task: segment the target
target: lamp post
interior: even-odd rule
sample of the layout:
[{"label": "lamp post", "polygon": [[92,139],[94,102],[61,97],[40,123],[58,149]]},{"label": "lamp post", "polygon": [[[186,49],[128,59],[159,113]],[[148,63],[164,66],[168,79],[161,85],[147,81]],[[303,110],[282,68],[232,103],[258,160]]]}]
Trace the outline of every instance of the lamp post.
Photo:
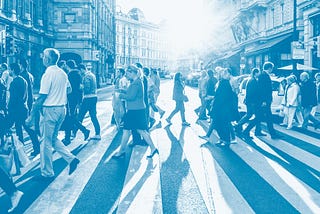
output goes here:
[{"label": "lamp post", "polygon": [[[297,0],[294,0],[293,3],[293,34],[292,38],[293,42],[298,41],[297,23]],[[292,70],[293,74],[297,75],[297,61],[293,55],[292,56],[292,66],[293,64]]]}]

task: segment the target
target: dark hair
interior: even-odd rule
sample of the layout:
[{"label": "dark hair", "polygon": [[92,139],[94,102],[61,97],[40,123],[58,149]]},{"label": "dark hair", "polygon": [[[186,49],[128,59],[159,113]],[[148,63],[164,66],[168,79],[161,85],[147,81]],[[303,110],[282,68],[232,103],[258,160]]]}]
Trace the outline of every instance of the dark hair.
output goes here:
[{"label": "dark hair", "polygon": [[181,75],[181,73],[179,72],[177,72],[174,77],[174,81],[177,82],[175,81],[180,81]]},{"label": "dark hair", "polygon": [[81,62],[78,66],[78,69],[82,70],[86,70],[86,66],[82,63]]},{"label": "dark hair", "polygon": [[211,69],[207,71],[208,76],[211,78],[215,75],[214,74],[213,69],[212,71]]},{"label": "dark hair", "polygon": [[13,71],[15,75],[19,75],[21,73],[21,69],[19,64],[17,63],[12,63],[8,66],[11,68],[9,69]]},{"label": "dark hair", "polygon": [[151,69],[152,73],[156,75],[158,75],[158,73],[157,69]]},{"label": "dark hair", "polygon": [[146,76],[149,76],[150,72],[149,68],[145,67],[144,66],[143,71]]},{"label": "dark hair", "polygon": [[120,68],[117,70],[121,73],[122,77],[125,73],[125,69],[121,68]]},{"label": "dark hair", "polygon": [[64,60],[60,60],[57,65],[59,65],[57,66],[61,68],[62,66],[66,65],[66,61]]},{"label": "dark hair", "polygon": [[138,68],[142,69],[143,67],[141,63],[137,62],[136,64],[135,62],[135,66]]},{"label": "dark hair", "polygon": [[1,66],[3,69],[7,70],[8,69],[8,65],[6,63],[2,63]]},{"label": "dark hair", "polygon": [[74,60],[68,60],[66,63],[66,64],[69,68],[74,69],[76,68],[76,64]]},{"label": "dark hair", "polygon": [[263,70],[268,70],[273,68],[274,66],[275,65],[271,62],[265,62],[263,65]]},{"label": "dark hair", "polygon": [[253,76],[261,71],[257,68],[253,68],[251,71],[251,76]]}]

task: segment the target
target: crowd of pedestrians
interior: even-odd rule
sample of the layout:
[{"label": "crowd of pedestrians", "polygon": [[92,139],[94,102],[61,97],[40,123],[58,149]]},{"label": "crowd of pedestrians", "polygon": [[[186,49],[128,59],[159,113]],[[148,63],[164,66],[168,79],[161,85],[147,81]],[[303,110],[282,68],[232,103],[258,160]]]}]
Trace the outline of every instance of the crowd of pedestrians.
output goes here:
[{"label": "crowd of pedestrians", "polygon": [[[65,61],[60,59],[60,52],[53,48],[48,48],[43,51],[43,64],[46,68],[41,78],[39,94],[36,101],[33,96],[33,88],[34,80],[26,60],[22,59],[15,63],[8,64],[4,63],[0,66],[1,75],[0,82],[0,121],[7,121],[5,125],[1,122],[1,143],[3,143],[5,134],[14,128],[18,139],[24,144],[23,128],[30,137],[33,147],[32,157],[40,154],[40,167],[41,175],[36,179],[43,180],[53,180],[55,175],[53,164],[53,149],[69,163],[69,176],[76,170],[80,160],[70,152],[67,146],[77,134],[78,130],[82,131],[84,141],[89,139],[101,140],[100,126],[97,114],[97,84],[95,75],[82,64],[71,60]],[[265,62],[262,71],[258,68],[253,68],[249,79],[246,85],[246,93],[244,103],[248,109],[246,113],[241,119],[238,110],[238,84],[234,84],[230,69],[218,67],[214,70],[202,70],[199,82],[199,97],[201,104],[195,111],[198,116],[198,120],[209,120],[209,128],[205,136],[198,136],[210,142],[212,133],[216,129],[219,139],[216,145],[223,146],[228,145],[236,140],[236,134],[246,139],[251,139],[250,132],[255,126],[254,132],[255,136],[266,136],[261,127],[261,121],[266,122],[269,133],[272,139],[280,138],[273,126],[271,109],[272,99],[272,82],[270,76],[274,68],[273,62]],[[151,138],[150,131],[158,119],[160,124],[165,112],[157,103],[160,92],[160,78],[156,69],[144,67],[139,63],[123,68],[118,68],[116,73],[112,103],[113,111],[112,122],[122,134],[120,146],[115,152],[113,156],[116,160],[125,156],[127,146],[140,145],[148,145],[150,149],[147,159],[153,158],[159,151]],[[285,78],[284,93],[282,104],[284,116],[283,125],[290,129],[294,126],[305,128],[311,123],[315,129],[320,128],[320,121],[314,116],[315,108],[320,102],[320,72],[313,77],[307,72],[302,72],[300,76],[291,75]],[[178,71],[173,79],[172,99],[175,104],[174,108],[165,119],[168,125],[172,124],[171,120],[179,112],[182,126],[190,126],[185,113],[185,103],[190,100],[186,93],[182,74]],[[13,183],[10,174],[0,167],[0,187],[10,196],[12,205],[9,211],[14,210],[23,195]],[[96,133],[90,138],[90,131],[82,124],[84,117],[88,112]],[[64,131],[65,135],[62,141],[57,137],[60,130]],[[132,144],[128,143],[132,134]],[[157,118],[155,113],[160,114]]]}]

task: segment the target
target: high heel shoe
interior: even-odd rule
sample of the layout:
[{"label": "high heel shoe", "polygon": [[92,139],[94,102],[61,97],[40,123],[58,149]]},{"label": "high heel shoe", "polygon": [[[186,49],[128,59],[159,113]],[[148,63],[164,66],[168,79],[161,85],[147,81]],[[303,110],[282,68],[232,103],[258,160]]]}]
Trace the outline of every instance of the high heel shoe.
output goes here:
[{"label": "high heel shoe", "polygon": [[160,154],[159,153],[158,149],[155,149],[151,154],[146,157],[149,158],[154,158],[152,157],[156,154]]},{"label": "high heel shoe", "polygon": [[125,152],[124,152],[120,153],[121,154],[117,153],[115,154],[111,157],[117,159],[121,158],[125,156]]}]

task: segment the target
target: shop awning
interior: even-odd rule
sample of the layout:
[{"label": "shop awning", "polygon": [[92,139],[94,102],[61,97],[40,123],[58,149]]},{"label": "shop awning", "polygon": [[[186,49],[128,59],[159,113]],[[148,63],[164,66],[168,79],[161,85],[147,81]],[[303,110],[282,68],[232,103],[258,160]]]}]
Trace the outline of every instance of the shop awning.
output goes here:
[{"label": "shop awning", "polygon": [[280,43],[286,39],[292,36],[290,35],[284,35],[286,36],[281,36],[281,37],[270,40],[265,43],[257,45],[251,49],[245,51],[246,56],[247,55],[250,55],[260,53],[266,51],[270,48]]},{"label": "shop awning", "polygon": [[[305,65],[297,63],[297,70],[305,70],[309,71],[307,70],[311,71],[313,70],[317,70],[319,69],[315,68]],[[280,70],[293,70],[293,65],[288,65],[283,67],[277,68]]]}]

